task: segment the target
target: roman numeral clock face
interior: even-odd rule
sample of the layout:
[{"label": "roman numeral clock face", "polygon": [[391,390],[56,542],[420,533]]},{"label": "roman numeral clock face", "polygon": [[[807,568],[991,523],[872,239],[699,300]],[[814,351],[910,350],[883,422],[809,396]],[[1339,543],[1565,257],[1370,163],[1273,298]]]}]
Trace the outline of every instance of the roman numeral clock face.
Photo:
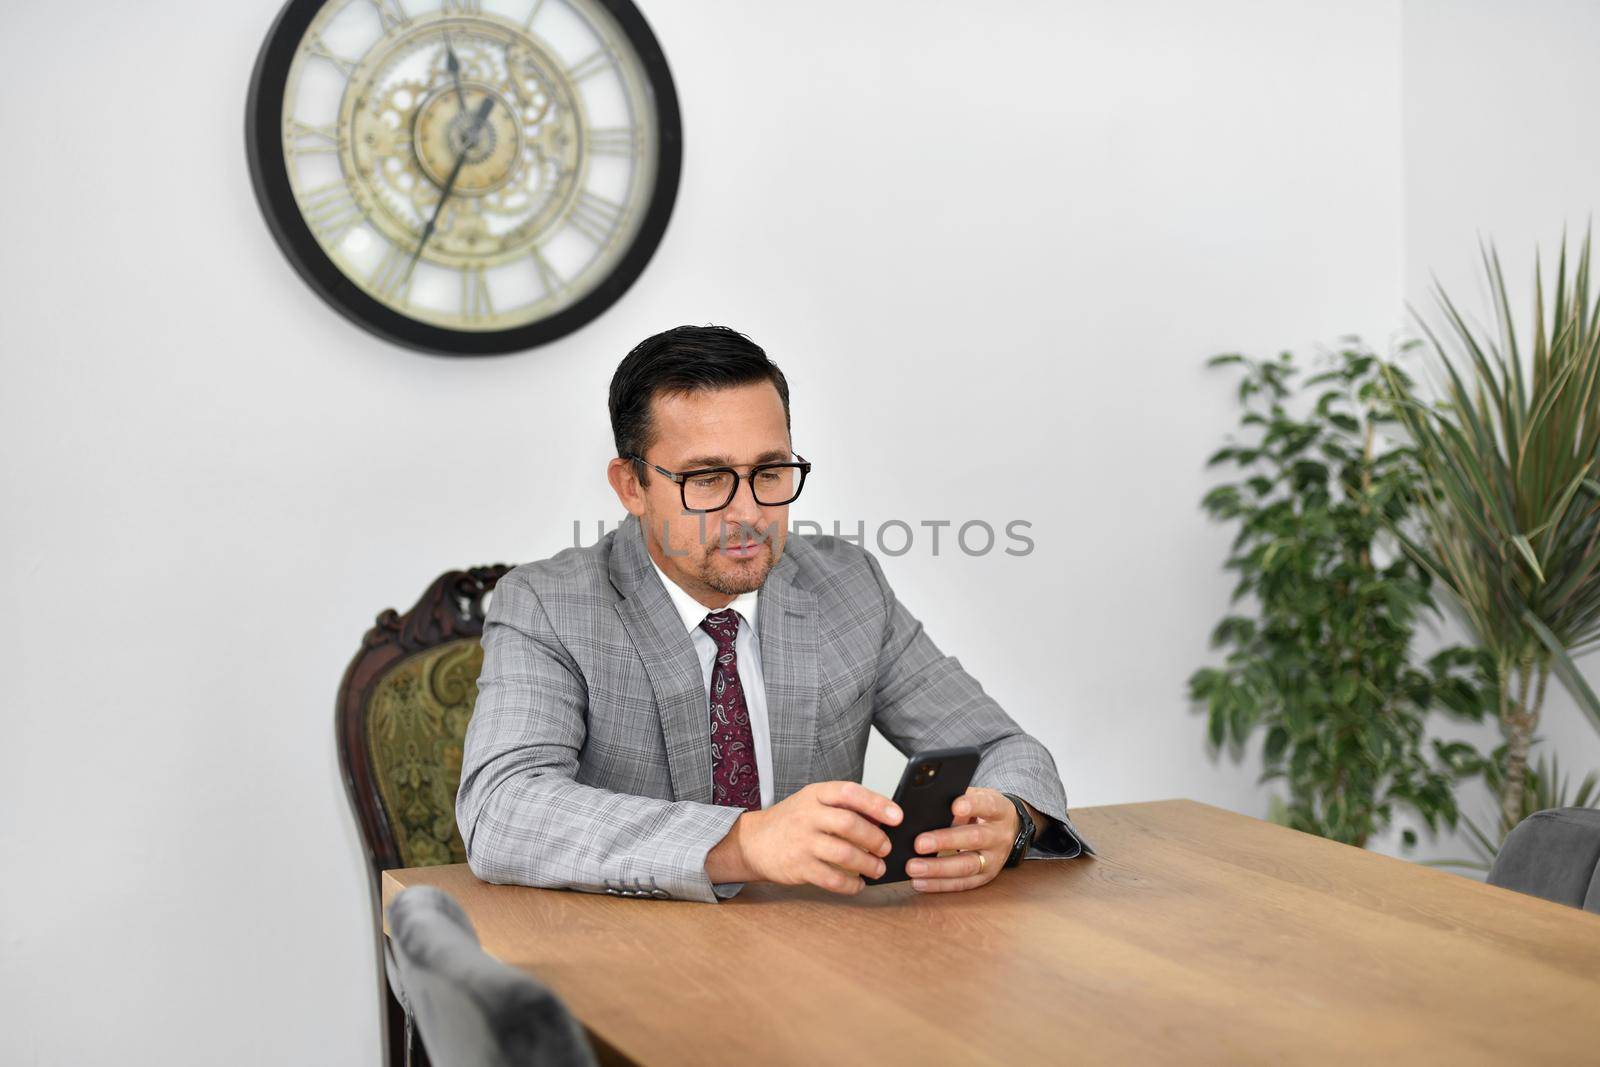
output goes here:
[{"label": "roman numeral clock face", "polygon": [[381,337],[419,349],[452,354],[483,354],[523,349],[565,335],[600,314],[635,281],[661,239],[676,192],[682,152],[677,100],[663,54],[638,10],[625,0],[289,0],[266,38],[251,82],[246,142],[256,194],[275,238],[300,275],[336,309]]}]

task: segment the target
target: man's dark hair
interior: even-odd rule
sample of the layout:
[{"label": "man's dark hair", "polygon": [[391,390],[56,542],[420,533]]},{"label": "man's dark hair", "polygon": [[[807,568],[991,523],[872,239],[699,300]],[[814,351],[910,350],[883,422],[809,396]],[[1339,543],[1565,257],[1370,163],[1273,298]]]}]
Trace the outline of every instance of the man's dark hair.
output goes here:
[{"label": "man's dark hair", "polygon": [[[769,359],[763,349],[741,333],[725,326],[683,326],[664,331],[639,342],[620,363],[609,386],[609,409],[618,456],[643,455],[654,442],[650,403],[656,395],[687,393],[738,386],[763,381],[771,382],[782,400],[787,428],[790,424],[788,383],[779,367]],[[637,462],[633,465],[642,485],[647,483],[646,468]]]}]

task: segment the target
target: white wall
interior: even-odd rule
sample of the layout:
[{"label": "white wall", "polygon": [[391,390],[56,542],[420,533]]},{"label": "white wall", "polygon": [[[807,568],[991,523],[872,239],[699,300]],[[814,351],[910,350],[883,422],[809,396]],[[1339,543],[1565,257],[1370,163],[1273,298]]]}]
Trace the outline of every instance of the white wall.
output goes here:
[{"label": "white wall", "polygon": [[[1438,322],[1433,286],[1435,277],[1461,308],[1487,327],[1493,324],[1490,296],[1479,257],[1479,240],[1497,245],[1524,345],[1531,339],[1535,244],[1543,250],[1547,287],[1553,283],[1557,251],[1565,228],[1575,249],[1600,201],[1600,144],[1593,136],[1592,102],[1600,95],[1600,70],[1593,62],[1593,44],[1600,39],[1600,6],[1584,0],[1540,0],[1514,4],[1484,0],[1406,0],[1402,6],[1406,300],[1433,323]],[[1534,753],[1554,753],[1576,783],[1585,771],[1600,769],[1600,733],[1553,678],[1538,734],[1545,741]],[[1492,825],[1497,809],[1486,789],[1466,785],[1457,793],[1465,810],[1484,826]],[[1475,741],[1485,752],[1500,740],[1497,728],[1488,723],[1481,728],[1459,727],[1439,731]],[[1468,853],[1460,841],[1448,834],[1424,844],[1418,856],[1458,857]],[[1440,641],[1467,641],[1460,626],[1450,617],[1440,629]],[[1579,662],[1595,685],[1596,661],[1591,657]]]},{"label": "white wall", "polygon": [[[1422,90],[1401,82],[1401,5],[1395,0],[1320,6],[1238,2],[911,3],[784,5],[649,0],[645,6],[679,79],[688,145],[682,197],[662,249],[634,290],[597,323],[558,344],[509,358],[458,362],[397,351],[365,336],[319,303],[281,259],[251,199],[241,135],[245,81],[276,0],[27,6],[7,12],[0,112],[13,152],[0,177],[8,237],[0,261],[0,414],[6,715],[0,750],[0,997],[0,1062],[371,1063],[378,1047],[362,868],[333,757],[332,702],[340,674],[378,609],[406,605],[446,566],[543,557],[570,542],[572,521],[615,517],[600,475],[609,448],[603,394],[614,363],[641,336],[678,322],[725,322],[750,332],[783,364],[794,386],[796,444],[818,467],[795,517],[823,521],[1030,520],[1038,549],[1027,558],[914,550],[885,564],[912,611],[1056,754],[1074,806],[1184,795],[1263,815],[1256,761],[1210,760],[1183,691],[1231,585],[1218,568],[1231,534],[1202,518],[1203,459],[1236,420],[1225,379],[1200,369],[1212,352],[1300,348],[1356,330],[1383,344],[1399,320],[1405,265],[1469,254],[1471,228],[1507,218],[1507,241],[1526,241],[1524,220],[1487,214],[1467,186],[1420,204],[1418,178],[1448,152],[1412,148]],[[1512,210],[1530,186],[1509,173],[1492,189]],[[1416,21],[1436,11],[1407,7],[1407,57],[1417,53]],[[1493,8],[1482,48],[1518,16]],[[1546,27],[1581,56],[1554,9]],[[1421,49],[1447,67],[1450,39]],[[1429,105],[1459,122],[1447,93]],[[880,751],[872,780],[893,781]]]}]

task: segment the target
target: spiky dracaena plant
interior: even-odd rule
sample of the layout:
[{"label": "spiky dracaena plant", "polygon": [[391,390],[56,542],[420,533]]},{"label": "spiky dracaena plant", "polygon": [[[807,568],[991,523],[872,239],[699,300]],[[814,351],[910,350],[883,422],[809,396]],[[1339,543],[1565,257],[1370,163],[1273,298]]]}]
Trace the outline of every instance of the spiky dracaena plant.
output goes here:
[{"label": "spiky dracaena plant", "polygon": [[1548,309],[1541,274],[1536,264],[1531,345],[1523,359],[1498,256],[1490,245],[1482,255],[1494,301],[1495,333],[1471,326],[1440,285],[1434,288],[1445,326],[1437,333],[1425,320],[1420,324],[1447,376],[1436,399],[1421,399],[1412,384],[1391,376],[1398,410],[1426,476],[1415,501],[1426,530],[1415,540],[1398,531],[1408,551],[1449,593],[1466,625],[1498,665],[1499,717],[1506,744],[1504,772],[1499,781],[1502,837],[1523,813],[1528,777],[1528,755],[1552,670],[1599,727],[1600,704],[1571,659],[1600,640],[1600,364],[1600,308],[1590,295],[1590,242],[1587,235],[1570,274],[1565,238]]}]

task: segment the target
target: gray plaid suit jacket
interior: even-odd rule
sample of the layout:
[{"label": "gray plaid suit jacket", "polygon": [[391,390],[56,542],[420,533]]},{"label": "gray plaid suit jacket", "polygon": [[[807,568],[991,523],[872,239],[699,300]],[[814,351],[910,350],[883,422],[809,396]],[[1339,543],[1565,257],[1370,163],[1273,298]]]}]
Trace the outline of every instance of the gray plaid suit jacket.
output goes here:
[{"label": "gray plaid suit jacket", "polygon": [[[694,646],[650,561],[639,522],[631,516],[594,546],[565,550],[549,560],[519,566],[499,580],[486,615],[479,692],[465,741],[457,814],[471,869],[485,881],[711,902],[738,892],[741,882],[713,886],[703,868],[708,851],[725,836],[743,809],[713,805],[707,692]],[[775,803],[817,780],[861,780],[869,729],[874,726],[902,752],[971,744],[983,753],[973,784],[1017,794],[1058,822],[1029,852],[1029,858],[1066,858],[1094,851],[1070,823],[1063,787],[1050,753],[1016,724],[951,657],[945,657],[892,593],[876,560],[864,549],[835,537],[792,535],[762,588],[758,627],[768,707]]]}]

